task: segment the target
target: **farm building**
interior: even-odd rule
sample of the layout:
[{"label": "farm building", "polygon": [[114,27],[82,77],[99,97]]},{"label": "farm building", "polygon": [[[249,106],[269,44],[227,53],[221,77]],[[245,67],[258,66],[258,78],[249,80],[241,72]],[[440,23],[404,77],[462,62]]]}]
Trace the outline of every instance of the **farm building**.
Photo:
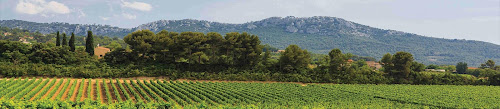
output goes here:
[{"label": "farm building", "polygon": [[367,65],[372,68],[378,69],[382,68],[381,64],[377,62],[373,61],[366,61]]},{"label": "farm building", "polygon": [[472,70],[475,69],[479,69],[475,67],[468,67],[468,69]]},{"label": "farm building", "polygon": [[94,49],[94,54],[100,58],[104,57],[106,53],[110,52],[110,49],[105,47],[102,47],[98,45],[99,46]]}]

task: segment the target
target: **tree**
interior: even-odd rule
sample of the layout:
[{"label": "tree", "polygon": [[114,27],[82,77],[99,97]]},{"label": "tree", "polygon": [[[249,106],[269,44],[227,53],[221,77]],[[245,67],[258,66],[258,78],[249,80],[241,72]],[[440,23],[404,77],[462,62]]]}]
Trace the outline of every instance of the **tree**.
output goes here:
[{"label": "tree", "polygon": [[307,51],[308,50],[302,50],[299,46],[295,45],[289,45],[281,55],[280,59],[279,57],[279,61],[282,71],[283,69],[285,73],[291,73],[306,69],[309,63],[311,62],[310,55]]},{"label": "tree", "polygon": [[124,41],[129,45],[133,53],[137,55],[138,57],[139,55],[143,58],[148,57],[150,57],[150,54],[153,54],[153,47],[154,43],[157,39],[155,33],[149,30],[140,30],[131,33],[124,37]]},{"label": "tree", "polygon": [[413,60],[414,60],[412,54],[407,52],[397,52],[393,57],[392,62],[394,65],[393,70],[388,74],[396,78],[403,79],[407,79],[411,71],[411,68]]},{"label": "tree", "polygon": [[380,63],[383,67],[384,68],[384,72],[388,73],[391,72],[393,66],[394,66],[392,62],[392,60],[393,56],[389,53],[388,53],[384,55],[381,60]]},{"label": "tree", "polygon": [[106,46],[106,47],[111,49],[112,50],[119,49],[117,48],[122,48],[122,46],[118,43],[116,41],[112,41],[111,43]]},{"label": "tree", "polygon": [[270,59],[271,59],[270,50],[266,50],[263,57],[262,56],[262,61],[261,61],[264,66],[265,64],[266,68]]},{"label": "tree", "polygon": [[[249,34],[244,32],[245,33],[240,34],[236,32],[231,32],[233,33],[227,33],[225,37],[223,49],[225,53],[225,56],[229,57],[224,59],[225,62],[230,62],[226,64],[228,64],[237,66],[241,68],[250,68],[255,66],[259,63],[261,58],[262,48],[260,45],[260,41],[258,37],[258,36]],[[228,61],[231,60],[233,61]]]},{"label": "tree", "polygon": [[61,34],[63,35],[62,44],[62,46],[67,46],[68,45],[67,38],[65,33]]},{"label": "tree", "polygon": [[494,69],[495,66],[495,62],[492,60],[488,60],[485,64],[488,68],[493,69]]},{"label": "tree", "polygon": [[332,73],[339,73],[344,70],[346,69],[347,62],[349,58],[347,55],[342,54],[341,50],[337,48],[331,50],[328,55],[329,65],[329,72]]},{"label": "tree", "polygon": [[108,53],[103,57],[105,62],[107,62],[113,64],[127,64],[136,61],[136,56],[132,56],[134,55],[130,52],[129,52],[122,48],[118,48]]},{"label": "tree", "polygon": [[24,56],[26,55],[22,53],[16,50],[17,51],[12,52],[8,51],[3,53],[2,56],[3,54],[5,58],[6,56],[9,60],[10,58],[11,63],[12,61],[14,65],[16,65],[20,63],[24,62],[28,60],[26,56]]},{"label": "tree", "polygon": [[210,58],[211,63],[213,63],[215,64],[219,62],[220,58],[221,52],[220,53],[223,43],[223,36],[218,33],[214,32],[210,32],[205,36],[209,39],[206,40],[206,44],[209,46],[206,52],[208,52],[205,54],[208,54]]},{"label": "tree", "polygon": [[155,54],[155,59],[159,61],[170,63],[175,62],[174,54],[172,50],[172,45],[174,45],[174,40],[171,38],[177,35],[179,34],[175,32],[169,32],[165,30],[163,30],[156,34],[157,39],[154,45],[153,51],[156,55]]},{"label": "tree", "polygon": [[500,85],[500,74],[495,74],[497,75],[494,75],[490,77],[489,77],[488,81],[489,81],[491,85]]},{"label": "tree", "polygon": [[448,72],[452,72],[456,71],[456,66],[454,65],[450,65],[448,66],[444,69]]},{"label": "tree", "polygon": [[61,42],[60,39],[60,35],[59,31],[57,31],[56,36],[56,46],[60,46]]},{"label": "tree", "polygon": [[86,52],[92,56],[94,55],[94,40],[93,36],[92,31],[88,31],[87,33],[88,33],[86,40],[85,47],[86,47],[85,51],[86,49]]},{"label": "tree", "polygon": [[429,65],[425,68],[428,69],[439,69],[439,66],[434,64],[430,64],[432,65]]},{"label": "tree", "polygon": [[462,74],[464,74],[467,70],[468,68],[467,63],[463,62],[458,62],[460,63],[457,63],[456,67],[457,73]]},{"label": "tree", "polygon": [[69,42],[70,50],[74,52],[76,48],[74,47],[76,47],[75,44],[75,34],[73,33],[71,33],[71,36]]},{"label": "tree", "polygon": [[421,63],[415,61],[413,62],[411,67],[412,71],[419,72],[421,72],[425,70],[425,65]]}]

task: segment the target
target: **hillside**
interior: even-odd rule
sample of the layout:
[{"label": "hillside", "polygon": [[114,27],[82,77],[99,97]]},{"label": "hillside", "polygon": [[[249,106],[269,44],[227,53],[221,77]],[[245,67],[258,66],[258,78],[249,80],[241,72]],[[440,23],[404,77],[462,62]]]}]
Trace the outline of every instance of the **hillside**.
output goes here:
[{"label": "hillside", "polygon": [[112,27],[108,25],[99,25],[77,24],[72,24],[60,22],[46,23],[39,23],[26,21],[18,20],[0,20],[0,26],[4,27],[15,28],[24,29],[28,30],[32,32],[36,32],[37,31],[44,34],[55,33],[53,32],[59,31],[65,33],[69,33],[73,32],[77,35],[82,35],[80,36],[86,35],[89,30],[93,31],[93,33],[97,35],[114,36],[123,36],[130,32],[130,29],[126,29],[117,27]]},{"label": "hillside", "polygon": [[325,54],[334,48],[340,48],[342,51],[362,56],[370,56],[379,59],[386,53],[394,53],[398,51],[404,51],[411,52],[414,56],[416,60],[425,64],[449,64],[453,65],[459,62],[467,62],[471,66],[477,66],[489,59],[496,61],[500,61],[500,45],[479,41],[449,39],[435,38],[397,31],[379,29],[348,21],[340,18],[318,16],[305,18],[291,17],[273,17],[257,21],[240,24],[231,24],[189,19],[181,20],[161,20],[141,25],[131,29],[126,29],[104,25],[86,25],[62,23],[39,23],[16,20],[4,20],[0,21],[0,26],[27,29],[31,31],[39,31],[42,33],[50,33],[58,30],[77,33],[79,35],[84,35],[86,30],[91,30],[98,35],[117,36],[122,37],[132,31],[143,29],[148,29],[156,32],[164,30],[180,32],[187,31],[228,33],[226,32],[248,32],[259,36],[263,44],[268,44],[282,49],[291,44],[295,44],[312,52]]}]

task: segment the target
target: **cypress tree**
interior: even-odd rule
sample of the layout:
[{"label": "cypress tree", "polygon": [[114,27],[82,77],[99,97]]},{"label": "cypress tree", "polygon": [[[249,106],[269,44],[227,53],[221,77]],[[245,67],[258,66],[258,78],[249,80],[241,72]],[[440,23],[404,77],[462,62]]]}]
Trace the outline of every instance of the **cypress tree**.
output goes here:
[{"label": "cypress tree", "polygon": [[94,47],[93,45],[94,41],[92,33],[92,31],[88,31],[88,35],[86,39],[86,49],[85,49],[87,53],[89,53],[91,56],[94,55]]},{"label": "cypress tree", "polygon": [[62,44],[62,46],[67,46],[68,45],[67,38],[65,33],[61,34],[63,35]]},{"label": "cypress tree", "polygon": [[74,33],[71,33],[71,36],[69,42],[70,50],[74,52],[75,50],[75,37]]},{"label": "cypress tree", "polygon": [[61,44],[60,40],[60,36],[59,31],[57,31],[56,36],[56,46],[60,46],[60,42]]}]

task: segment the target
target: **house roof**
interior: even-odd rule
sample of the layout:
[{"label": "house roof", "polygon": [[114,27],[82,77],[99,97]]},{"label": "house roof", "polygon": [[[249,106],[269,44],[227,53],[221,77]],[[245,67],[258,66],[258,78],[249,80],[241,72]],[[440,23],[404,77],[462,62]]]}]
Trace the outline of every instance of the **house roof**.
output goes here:
[{"label": "house roof", "polygon": [[98,46],[100,47],[96,47],[94,50],[94,54],[98,56],[100,57],[98,58],[102,58],[102,55],[103,57],[106,53],[110,52],[110,49],[109,48]]},{"label": "house roof", "polygon": [[480,68],[472,67],[468,67],[468,69],[478,69]]}]

